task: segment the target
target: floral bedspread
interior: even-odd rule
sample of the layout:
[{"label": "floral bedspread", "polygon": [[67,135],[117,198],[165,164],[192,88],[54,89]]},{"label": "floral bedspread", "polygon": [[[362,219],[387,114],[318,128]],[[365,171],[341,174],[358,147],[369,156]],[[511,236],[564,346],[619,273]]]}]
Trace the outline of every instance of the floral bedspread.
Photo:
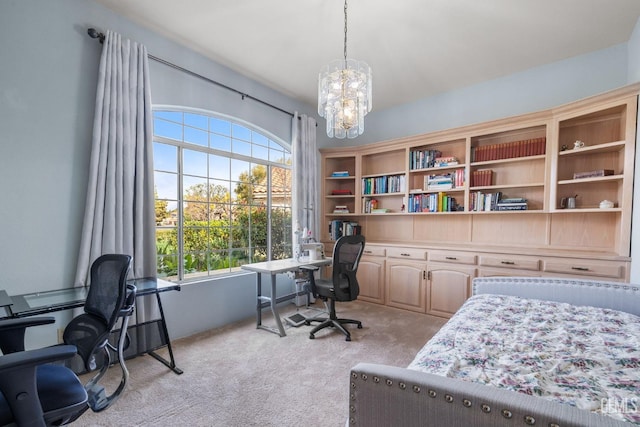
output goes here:
[{"label": "floral bedspread", "polygon": [[608,415],[617,419],[640,424],[640,317],[614,310],[574,306],[569,304],[499,295],[478,295],[469,299],[458,312],[418,353],[408,369],[416,370],[481,383],[541,397]]}]

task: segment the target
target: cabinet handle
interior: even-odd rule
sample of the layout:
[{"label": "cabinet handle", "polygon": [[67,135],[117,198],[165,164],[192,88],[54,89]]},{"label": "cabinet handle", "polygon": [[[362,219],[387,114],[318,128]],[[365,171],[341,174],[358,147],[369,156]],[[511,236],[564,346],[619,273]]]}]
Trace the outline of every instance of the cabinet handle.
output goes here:
[{"label": "cabinet handle", "polygon": [[366,254],[370,254],[373,252],[369,250],[365,250],[364,253]]},{"label": "cabinet handle", "polygon": [[408,257],[411,255],[408,253],[402,253],[399,255]]},{"label": "cabinet handle", "polygon": [[572,270],[583,271],[589,271],[589,268],[585,267],[579,267],[571,266]]},{"label": "cabinet handle", "polygon": [[501,264],[508,265],[515,265],[515,262],[511,261],[501,261]]},{"label": "cabinet handle", "polygon": [[423,270],[423,279],[424,279],[428,278],[430,281],[431,277],[431,271],[427,272]]},{"label": "cabinet handle", "polygon": [[446,256],[445,259],[450,260],[457,260],[457,257]]}]

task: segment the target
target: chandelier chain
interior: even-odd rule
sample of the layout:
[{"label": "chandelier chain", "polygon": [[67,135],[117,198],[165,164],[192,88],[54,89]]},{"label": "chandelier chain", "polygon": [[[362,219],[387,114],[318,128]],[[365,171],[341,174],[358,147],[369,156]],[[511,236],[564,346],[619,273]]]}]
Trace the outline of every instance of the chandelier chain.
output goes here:
[{"label": "chandelier chain", "polygon": [[347,57],[347,0],[345,0],[344,9],[344,57],[346,63]]}]

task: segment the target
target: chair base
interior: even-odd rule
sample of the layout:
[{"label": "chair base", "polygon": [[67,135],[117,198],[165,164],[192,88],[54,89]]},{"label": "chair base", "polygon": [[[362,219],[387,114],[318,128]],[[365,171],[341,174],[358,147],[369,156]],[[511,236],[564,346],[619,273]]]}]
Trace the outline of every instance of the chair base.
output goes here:
[{"label": "chair base", "polygon": [[356,324],[358,329],[362,329],[362,325],[361,321],[350,319],[327,318],[321,319],[310,319],[304,322],[308,325],[310,325],[312,321],[317,321],[322,322],[310,331],[309,338],[314,340],[315,336],[315,333],[322,329],[329,327],[333,327],[339,330],[346,336],[345,341],[351,341],[351,337],[350,332],[342,325],[347,324]]}]

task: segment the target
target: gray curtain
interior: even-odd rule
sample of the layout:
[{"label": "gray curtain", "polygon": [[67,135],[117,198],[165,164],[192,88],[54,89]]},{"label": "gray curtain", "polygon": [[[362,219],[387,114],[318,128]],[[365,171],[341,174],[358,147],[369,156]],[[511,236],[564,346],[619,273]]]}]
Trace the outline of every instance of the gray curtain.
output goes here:
[{"label": "gray curtain", "polygon": [[314,118],[301,115],[299,119],[297,111],[292,119],[292,141],[293,173],[292,192],[293,196],[292,205],[292,221],[294,252],[295,257],[295,248],[297,236],[296,231],[300,232],[306,228],[310,231],[313,238],[319,241],[318,217],[319,213],[318,196],[319,189],[318,184],[318,152],[316,146],[316,122]]},{"label": "gray curtain", "polygon": [[145,46],[128,40],[122,40],[120,35],[107,30],[100,62],[86,204],[75,282],[75,286],[87,286],[90,267],[95,259],[105,253],[123,253],[133,256],[132,274],[135,278],[156,277],[154,189],[153,175],[152,120],[148,58]]}]

